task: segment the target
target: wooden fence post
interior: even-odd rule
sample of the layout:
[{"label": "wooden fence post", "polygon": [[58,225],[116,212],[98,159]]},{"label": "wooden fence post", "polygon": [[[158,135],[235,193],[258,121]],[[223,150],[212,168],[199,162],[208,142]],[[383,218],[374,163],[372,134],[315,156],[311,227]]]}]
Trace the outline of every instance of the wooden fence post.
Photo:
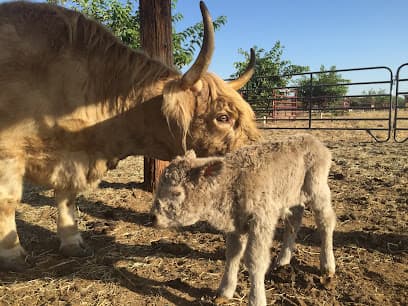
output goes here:
[{"label": "wooden fence post", "polygon": [[[169,65],[173,65],[172,31],[171,10],[171,0],[140,0],[139,8],[140,12],[141,44],[146,53],[155,58],[159,59],[163,62]],[[168,162],[153,159],[146,157],[144,159],[144,183],[147,190],[152,192],[156,186],[161,173],[168,164]]]}]

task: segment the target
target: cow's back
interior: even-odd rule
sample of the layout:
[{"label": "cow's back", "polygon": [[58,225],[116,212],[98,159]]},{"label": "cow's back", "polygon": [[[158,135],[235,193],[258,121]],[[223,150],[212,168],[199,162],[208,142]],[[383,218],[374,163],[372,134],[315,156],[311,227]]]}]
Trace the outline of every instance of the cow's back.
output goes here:
[{"label": "cow's back", "polygon": [[2,54],[4,57],[4,47],[8,50],[13,50],[18,53],[12,55],[26,56],[38,54],[38,52],[46,52],[47,54],[59,51],[63,46],[69,42],[69,24],[80,15],[79,13],[56,6],[43,3],[17,2],[8,2],[0,5],[1,43],[8,40],[11,44],[2,46]]},{"label": "cow's back", "polygon": [[[69,117],[72,112],[78,112],[73,117],[77,119],[92,120],[92,111],[88,111],[98,99],[93,89],[95,80],[92,76],[89,61],[92,57],[88,54],[94,40],[103,45],[119,44],[118,40],[102,26],[78,13],[58,6],[42,3],[13,2],[0,4],[0,127],[2,131],[12,126],[14,128],[22,124],[31,125],[31,131],[38,130],[40,124],[46,127],[54,126],[56,118]],[[89,108],[82,114],[78,114],[79,109],[85,105]]]}]

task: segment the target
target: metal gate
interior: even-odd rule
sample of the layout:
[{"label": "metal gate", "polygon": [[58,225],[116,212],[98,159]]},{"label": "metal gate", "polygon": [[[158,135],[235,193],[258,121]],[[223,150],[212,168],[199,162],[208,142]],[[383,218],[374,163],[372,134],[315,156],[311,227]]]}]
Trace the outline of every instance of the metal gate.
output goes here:
[{"label": "metal gate", "polygon": [[[301,129],[324,130],[359,130],[365,131],[378,142],[385,142],[390,139],[393,126],[392,122],[393,100],[393,74],[390,68],[383,66],[373,67],[332,70],[275,76],[264,76],[253,78],[241,92],[253,108],[262,129]],[[336,74],[341,75],[340,82],[330,82],[329,74]],[[399,121],[408,119],[397,113],[397,107],[395,115]],[[394,123],[395,132],[405,129]],[[286,86],[275,86],[283,80]],[[408,95],[408,90],[399,93]],[[401,79],[400,81],[408,81],[408,79]]]},{"label": "metal gate", "polygon": [[396,91],[395,96],[396,96],[394,120],[394,126],[393,124],[394,134],[394,140],[400,143],[404,142],[408,140],[408,84],[408,63],[406,63],[397,68],[396,79]]}]

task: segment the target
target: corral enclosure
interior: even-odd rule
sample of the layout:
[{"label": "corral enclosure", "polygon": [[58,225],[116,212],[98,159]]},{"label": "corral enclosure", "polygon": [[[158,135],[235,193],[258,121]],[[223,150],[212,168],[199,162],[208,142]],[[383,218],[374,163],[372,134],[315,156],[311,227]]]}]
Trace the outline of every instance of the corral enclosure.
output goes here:
[{"label": "corral enclosure", "polygon": [[[398,142],[405,142],[408,137],[408,64],[402,64],[394,73],[390,68],[383,66],[319,71],[277,76],[256,76],[241,90],[242,94],[251,105],[256,113],[258,122],[266,129],[311,129],[367,131],[375,139],[380,142],[392,139]],[[276,85],[282,83],[286,85],[282,87]]]},{"label": "corral enclosure", "polygon": [[[56,236],[56,209],[53,204],[52,191],[38,188],[26,184],[22,203],[18,208],[17,223],[23,245],[29,253],[34,263],[32,268],[22,273],[0,273],[0,305],[210,305],[223,271],[225,246],[223,235],[203,224],[177,230],[159,230],[151,227],[148,215],[153,195],[141,189],[143,165],[142,157],[132,157],[120,162],[117,169],[108,173],[98,187],[83,194],[78,198],[80,225],[84,238],[94,250],[94,255],[87,258],[63,258],[58,253],[58,240]],[[408,294],[408,145],[393,142],[377,143],[364,131],[311,131],[327,144],[333,153],[333,163],[329,180],[337,221],[334,237],[334,245],[337,264],[337,276],[331,284],[322,284],[319,272],[319,239],[314,227],[313,217],[310,211],[306,211],[304,224],[299,233],[296,256],[289,267],[268,274],[266,282],[268,303],[282,305],[407,305]],[[246,269],[242,265],[236,297],[229,305],[242,305],[246,303],[249,285]],[[263,130],[264,137],[274,139],[297,132],[285,130]],[[276,243],[270,253],[275,256],[283,227],[278,227]]]}]

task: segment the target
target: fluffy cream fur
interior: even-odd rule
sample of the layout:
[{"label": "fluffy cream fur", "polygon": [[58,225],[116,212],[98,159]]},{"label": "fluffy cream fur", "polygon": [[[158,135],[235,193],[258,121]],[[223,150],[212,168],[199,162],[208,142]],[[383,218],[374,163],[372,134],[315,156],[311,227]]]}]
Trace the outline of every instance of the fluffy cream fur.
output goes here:
[{"label": "fluffy cream fur", "polygon": [[251,287],[249,298],[249,305],[257,306],[266,305],[266,299],[264,287],[264,276],[270,264],[270,249],[275,228],[279,218],[285,219],[286,225],[282,249],[276,261],[277,266],[289,264],[295,247],[295,238],[302,221],[304,205],[310,206],[314,212],[316,222],[321,238],[321,248],[320,263],[322,272],[332,276],[335,272],[335,263],[333,251],[333,233],[336,217],[330,202],[330,190],[328,184],[328,175],[331,162],[331,153],[324,145],[311,135],[304,134],[288,138],[278,142],[267,142],[244,147],[223,157],[196,158],[194,152],[189,151],[185,158],[178,158],[172,161],[161,177],[156,193],[152,209],[156,224],[161,227],[193,225],[196,221],[206,221],[227,234],[227,244],[225,272],[218,291],[220,297],[232,298],[237,282],[240,259],[244,256],[249,272]]}]

